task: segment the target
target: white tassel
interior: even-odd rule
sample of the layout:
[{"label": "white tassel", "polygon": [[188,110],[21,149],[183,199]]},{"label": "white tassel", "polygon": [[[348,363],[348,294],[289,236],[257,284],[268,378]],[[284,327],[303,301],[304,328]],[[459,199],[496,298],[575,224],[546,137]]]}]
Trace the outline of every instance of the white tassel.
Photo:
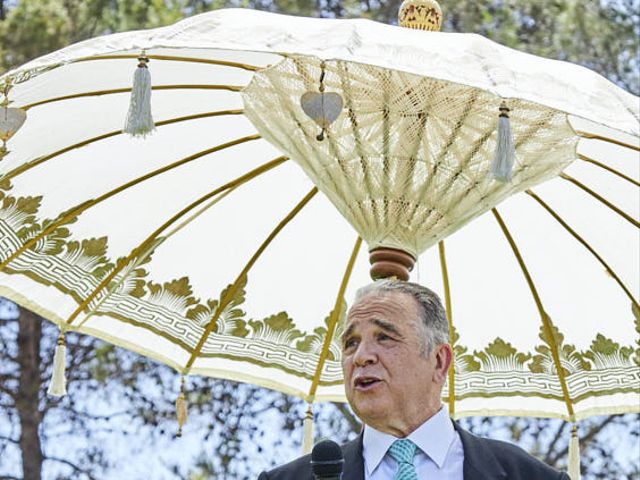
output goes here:
[{"label": "white tassel", "polygon": [[66,379],[65,375],[66,353],[66,347],[64,337],[64,333],[60,332],[58,338],[54,356],[52,377],[50,383],[47,393],[52,396],[60,397],[66,395]]},{"label": "white tassel", "polygon": [[155,128],[155,124],[152,117],[151,106],[151,77],[147,64],[149,60],[144,54],[138,59],[139,63],[134,75],[132,91],[131,92],[129,108],[125,124],[123,131],[133,136],[143,137],[152,132]]},{"label": "white tassel", "polygon": [[571,438],[569,446],[568,471],[571,480],[581,480],[580,462],[579,441],[577,434],[577,428],[575,424],[573,424],[571,432]]},{"label": "white tassel", "polygon": [[515,148],[510,125],[510,121],[508,113],[510,110],[503,101],[499,109],[500,113],[498,123],[496,148],[491,168],[491,176],[495,179],[500,181],[507,182],[511,180],[513,167],[515,160]]},{"label": "white tassel", "polygon": [[176,414],[179,427],[175,437],[182,437],[182,429],[187,420],[188,414],[188,408],[184,388],[184,377],[181,377],[181,384],[180,393],[176,401]]},{"label": "white tassel", "polygon": [[309,404],[305,417],[303,421],[303,436],[302,451],[303,455],[311,453],[313,445],[313,413],[311,404]]}]

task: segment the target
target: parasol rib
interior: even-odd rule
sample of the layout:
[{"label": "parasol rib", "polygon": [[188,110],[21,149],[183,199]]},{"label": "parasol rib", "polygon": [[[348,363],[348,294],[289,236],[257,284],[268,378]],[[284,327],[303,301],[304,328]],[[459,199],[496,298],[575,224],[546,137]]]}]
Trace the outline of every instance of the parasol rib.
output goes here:
[{"label": "parasol rib", "polygon": [[[409,166],[405,169],[398,169],[397,177],[391,184],[395,186],[400,186],[404,189],[409,190],[409,186],[412,182],[414,175],[417,161],[417,157],[420,152],[424,136],[427,132],[426,126],[429,119],[428,107],[425,106],[423,110],[413,117],[407,117],[414,127],[418,126],[414,141],[410,149],[410,154],[408,158]],[[417,208],[417,203],[416,201],[412,214],[408,216],[410,220],[413,216]],[[424,159],[424,164],[429,163],[426,153]],[[400,171],[404,171],[403,177],[400,181]],[[415,186],[411,184],[412,188],[410,190],[415,191]],[[405,93],[409,95],[412,89]],[[422,78],[421,85],[425,82]],[[417,198],[423,199],[423,195]],[[423,194],[428,190],[424,189]]]},{"label": "parasol rib", "polygon": [[[53,232],[60,226],[71,221],[88,209],[129,188],[149,179],[207,155],[245,142],[262,138],[258,136],[251,136],[216,146],[189,156],[170,164],[155,170],[128,182],[113,189],[92,200],[87,201],[75,206],[63,213],[61,217],[50,224],[44,229],[26,242],[21,247],[0,263],[0,272],[20,255],[33,246],[40,240]],[[285,157],[279,157],[277,160]]]},{"label": "parasol rib", "polygon": [[[379,81],[383,86],[383,90],[381,110],[382,116],[382,156],[383,166],[381,183],[383,194],[386,198],[391,194],[390,181],[390,160],[389,156],[390,144],[390,113],[388,105],[389,103],[389,93],[390,73],[385,70],[379,75]],[[384,201],[382,206],[383,208],[383,215],[382,222],[386,224],[389,220],[389,202]]]},{"label": "parasol rib", "polygon": [[637,228],[640,228],[640,223],[634,219],[629,215],[614,205],[603,197],[592,190],[574,178],[563,172],[559,176],[564,179],[572,183],[580,188],[595,198],[615,212],[633,225]]},{"label": "parasol rib", "polygon": [[[306,137],[311,138],[312,136],[304,127],[295,113],[290,107],[287,96],[283,94],[286,89],[281,82],[281,78],[267,77],[269,80],[275,91],[278,96],[279,102],[277,105],[284,110],[285,110],[288,115],[295,123],[298,128],[303,132]],[[318,172],[314,167],[313,163],[307,162],[314,175],[318,176]],[[304,159],[304,155],[301,150],[297,149],[297,155]],[[273,80],[278,80],[277,85]],[[296,147],[295,142],[293,147]]]},{"label": "parasol rib", "polygon": [[[336,179],[331,175],[330,170],[326,169],[324,173],[328,179],[332,182],[336,192],[340,192],[340,197],[345,199],[344,205],[350,210],[353,219],[357,218],[352,203],[356,203],[361,215],[359,223],[366,223],[366,217],[361,202],[352,202],[347,201],[349,190],[348,185],[345,189],[340,178]],[[338,148],[336,148],[336,143],[330,134],[329,128],[326,132],[326,139],[330,148],[331,157],[334,158],[337,164],[345,177],[348,177],[343,161],[340,157]],[[309,90],[314,90],[315,86],[312,81],[312,77],[309,73],[305,65],[301,63],[299,58],[294,58],[293,61],[298,75],[304,79],[305,87]],[[309,136],[308,132],[303,129],[304,134]],[[311,166],[313,162],[306,162],[307,165]],[[278,90],[281,97],[280,91],[286,91],[286,89]],[[323,176],[316,174],[319,179]]]},{"label": "parasol rib", "polygon": [[[544,127],[548,127],[549,121],[543,122],[536,122],[525,131],[515,145],[516,151],[519,151],[520,148],[535,138],[539,131]],[[456,197],[451,203],[455,205],[463,201],[472,190],[477,187],[477,183],[472,183],[467,187],[465,191]],[[495,193],[495,192],[504,187],[498,182],[494,182],[494,186],[483,195],[481,197],[479,201],[482,202],[489,196]],[[521,165],[517,172],[521,172],[528,167],[532,163]],[[529,181],[529,178],[520,180],[524,182]],[[473,154],[478,153],[475,150]]]},{"label": "parasol rib", "polygon": [[395,185],[403,186],[403,188],[407,188],[411,185],[415,175],[416,164],[418,160],[417,158],[420,152],[425,133],[426,133],[426,126],[428,118],[428,114],[425,112],[421,112],[417,114],[417,118],[412,118],[409,120],[414,126],[418,125],[418,133],[415,138],[410,150],[410,154],[408,158],[408,165],[406,169],[398,169],[403,172],[402,176],[398,171],[396,180],[392,182]]},{"label": "parasol rib", "polygon": [[[357,116],[353,108],[352,97],[353,99],[351,84],[347,76],[349,73],[347,62],[340,62],[339,64],[343,72],[339,75],[344,96],[345,105],[351,125],[354,142],[358,156],[360,159],[360,164],[366,188],[366,191],[372,192],[371,175],[367,163],[366,157],[362,147],[363,143],[360,134]],[[373,216],[376,222],[379,220],[377,203],[372,200],[371,205]]]},{"label": "parasol rib", "polygon": [[[5,174],[0,176],[4,180],[10,180],[34,167],[51,159],[75,149],[112,137],[123,134],[123,130],[116,130],[76,143],[34,160],[21,165]],[[196,114],[187,116],[173,118],[157,122],[155,125],[159,127],[179,122],[218,116],[233,115],[239,115],[243,114],[243,110],[225,110],[223,111],[205,112],[200,114]]]},{"label": "parasol rib", "polygon": [[[437,176],[437,173],[447,154],[458,136],[468,117],[472,113],[474,105],[478,100],[479,94],[476,90],[473,90],[466,100],[462,110],[462,114],[460,119],[456,123],[449,135],[445,145],[441,148],[437,159],[434,160],[433,168],[427,175],[427,179],[416,198],[424,199],[430,190],[432,183]],[[412,219],[412,226],[416,224],[421,225],[427,221],[436,207],[432,207],[418,219],[416,213],[419,207],[417,202],[408,218]],[[482,144],[488,140],[493,132],[492,128],[490,133],[488,132],[477,142],[476,147],[479,149]],[[436,222],[443,217],[443,213],[437,212],[440,215]],[[458,175],[464,167],[464,164],[459,170]],[[440,189],[440,191],[446,191],[446,189]]]},{"label": "parasol rib", "polygon": [[[185,57],[165,55],[153,55],[145,54],[145,58],[151,60],[170,61],[207,64],[241,69],[255,72],[267,67],[260,67],[243,63],[194,57]],[[128,55],[106,55],[90,57],[84,57],[74,60],[68,63],[87,62],[101,60],[136,59],[140,58],[140,54],[132,54]]]},{"label": "parasol rib", "polygon": [[[468,156],[460,167],[450,179],[442,191],[447,192],[451,189],[461,176],[464,177],[464,173],[474,157],[492,136],[495,129],[491,128],[484,133],[475,143]],[[478,184],[473,183],[468,186],[469,187],[450,203],[454,205],[463,200]]]},{"label": "parasol rib", "polygon": [[[444,291],[446,311],[449,329],[450,341],[451,347],[453,348],[455,341],[452,317],[452,304],[450,290],[448,271],[445,252],[445,245],[443,240],[441,240],[438,245]],[[455,359],[448,372],[448,401],[449,411],[451,415],[455,415]]]},{"label": "parasol rib", "polygon": [[590,246],[588,242],[585,240],[559,216],[553,209],[536,194],[531,190],[529,189],[524,191],[534,199],[553,216],[555,220],[559,223],[577,240],[594,256],[619,285],[634,305],[640,308],[640,306],[629,290],[615,272],[601,256],[596,252],[594,248]]},{"label": "parasol rib", "polygon": [[582,138],[598,140],[614,144],[637,151],[640,151],[640,147],[636,146],[632,144],[613,139],[608,137],[583,131],[576,131],[576,134]]},{"label": "parasol rib", "polygon": [[139,245],[132,250],[129,255],[104,278],[100,283],[85,299],[67,319],[66,324],[70,326],[77,317],[115,277],[119,273],[134,259],[143,255],[147,250],[156,240],[159,235],[170,226],[192,210],[213,197],[227,190],[235,188],[243,184],[261,174],[268,171],[286,161],[284,158],[280,158],[263,165],[231,181],[201,197],[181,210],[164,223],[153,232]]},{"label": "parasol rib", "polygon": [[[80,98],[98,96],[126,93],[132,92],[132,87],[122,88],[85,92],[61,96],[43,100],[20,107],[21,109],[26,111],[34,107],[57,102]],[[151,89],[159,91],[168,90],[186,90],[190,89],[203,90],[225,90],[235,92],[240,92],[245,87],[234,85],[212,84],[173,84],[171,85],[161,85],[151,86]]]},{"label": "parasol rib", "polygon": [[269,244],[278,234],[302,209],[315,195],[318,191],[317,187],[313,187],[309,192],[279,224],[273,230],[250,259],[245,266],[227,292],[227,295],[222,298],[216,310],[191,355],[182,372],[183,374],[187,374],[201,350],[209,335],[215,326],[217,320],[224,309],[227,305],[234,297],[243,279]]},{"label": "parasol rib", "polygon": [[[97,303],[87,314],[83,319],[75,328],[80,329],[100,308],[111,296],[127,278],[131,271],[136,268],[167,239],[187,225],[201,214],[219,202],[238,188],[241,184],[237,184],[228,188],[222,192],[209,203],[205,205],[197,212],[190,217],[186,219],[178,226],[161,237],[157,237],[149,242],[141,251],[139,256],[136,257],[129,272],[122,275],[118,281],[105,287],[105,293]],[[128,265],[125,262],[124,266]]]},{"label": "parasol rib", "polygon": [[[294,121],[299,129],[303,132],[306,137],[311,137],[311,134],[305,129],[303,124],[299,120],[294,111],[290,107],[289,109],[289,104],[286,98],[282,93],[283,89],[281,88],[281,84],[276,85],[273,81],[273,79],[270,79],[271,82],[280,99],[279,106],[285,110],[288,114]],[[314,167],[313,162],[307,162],[306,164],[310,169],[313,173],[313,175],[318,176],[318,171]],[[300,151],[296,152],[304,159],[304,154],[303,155]],[[338,188],[334,181],[334,185],[336,189]]]},{"label": "parasol rib", "polygon": [[587,156],[582,154],[578,154],[579,159],[589,163],[593,164],[606,170],[631,183],[640,188],[640,182],[630,177],[607,165],[593,159]]},{"label": "parasol rib", "polygon": [[[456,182],[463,174],[464,170],[469,164],[473,158],[484,144],[490,139],[493,134],[494,128],[487,130],[483,136],[475,142],[471,152],[464,162],[450,179],[444,188],[440,187],[440,191],[447,193]],[[432,206],[426,213],[418,224],[421,225],[425,225],[435,211],[439,216],[435,219],[435,222],[424,228],[435,228],[442,220],[447,218],[447,211],[443,212]],[[450,201],[448,205],[456,205],[459,200],[457,199],[454,201]],[[475,187],[472,185],[468,191]],[[461,200],[464,197],[460,197]]]},{"label": "parasol rib", "polygon": [[559,348],[552,330],[550,319],[543,306],[535,285],[517,246],[506,225],[496,208],[492,208],[492,211],[513,252],[524,275],[533,297],[541,318],[543,329],[549,345],[566,406],[571,421],[575,421],[575,415],[571,398],[569,393],[564,370],[562,366],[559,354]]},{"label": "parasol rib", "polygon": [[306,401],[310,403],[314,401],[317,388],[319,384],[323,368],[328,355],[330,347],[334,334],[344,299],[344,295],[362,242],[362,238],[358,236],[354,246],[344,274],[341,283],[337,297],[329,321],[326,334],[310,389]]}]

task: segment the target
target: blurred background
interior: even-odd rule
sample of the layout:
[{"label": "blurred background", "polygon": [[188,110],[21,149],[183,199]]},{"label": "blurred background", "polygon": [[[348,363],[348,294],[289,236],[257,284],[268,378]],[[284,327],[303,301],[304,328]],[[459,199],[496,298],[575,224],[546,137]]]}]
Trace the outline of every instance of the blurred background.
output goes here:
[{"label": "blurred background", "polygon": [[[67,334],[68,395],[59,399],[46,395],[58,328],[36,315],[0,297],[0,479],[170,479],[195,480],[255,479],[260,471],[297,457],[301,451],[302,425],[306,405],[302,400],[260,388],[223,380],[188,377],[189,419],[182,438],[175,438],[176,426],[174,401],[179,388],[179,376],[168,367],[89,337]],[[589,67],[635,95],[640,95],[640,0],[439,0],[444,13],[443,31],[477,33],[510,47],[549,58],[571,61]],[[39,56],[81,40],[115,32],[163,26],[192,15],[219,8],[242,7],[303,16],[367,18],[386,23],[395,23],[400,1],[372,0],[255,0],[248,1],[202,0],[0,0],[0,74]],[[640,414],[595,417],[579,423],[582,474],[585,479],[640,479]],[[515,442],[555,468],[566,467],[570,426],[561,420],[473,417],[460,420],[463,426],[481,435]],[[326,437],[341,442],[358,435],[360,423],[345,404],[316,405],[316,440]]]}]

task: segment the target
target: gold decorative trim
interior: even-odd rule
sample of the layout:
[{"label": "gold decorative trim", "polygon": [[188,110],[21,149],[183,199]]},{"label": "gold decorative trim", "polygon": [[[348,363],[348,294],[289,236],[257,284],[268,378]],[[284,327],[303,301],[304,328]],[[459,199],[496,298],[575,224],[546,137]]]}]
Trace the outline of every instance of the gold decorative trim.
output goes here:
[{"label": "gold decorative trim", "polygon": [[[499,409],[490,411],[491,416],[514,416],[544,418],[558,418],[570,422],[574,421],[569,416],[561,414],[554,414],[553,413],[536,410],[513,409],[515,410]],[[610,408],[595,407],[587,409],[575,415],[575,422],[596,415],[606,415],[632,413],[636,413],[640,412],[639,407],[621,406],[615,406]],[[454,419],[457,419],[472,416],[486,416],[488,412],[481,410],[466,410],[455,415]]]},{"label": "gold decorative trim", "polygon": [[217,188],[193,202],[174,215],[154,231],[139,245],[132,250],[129,255],[104,278],[97,287],[93,290],[67,319],[66,324],[70,326],[77,317],[89,304],[115,277],[119,273],[135,258],[143,255],[161,233],[182,217],[204,202],[226,190],[234,188],[271,169],[283,163],[286,159],[277,159],[261,166]]},{"label": "gold decorative trim", "polygon": [[591,139],[598,140],[614,144],[637,151],[640,151],[640,147],[631,144],[600,135],[583,131],[576,131],[576,134],[582,138],[587,139]]},{"label": "gold decorative trim", "polygon": [[[452,305],[448,272],[445,253],[445,245],[443,239],[438,243],[439,249],[439,254],[444,291],[446,313],[448,322],[451,348],[453,348],[455,342],[452,317]],[[448,401],[449,411],[451,415],[455,415],[455,377],[454,366],[453,361],[448,372]]]},{"label": "gold decorative trim", "polygon": [[[79,98],[117,94],[132,92],[132,87],[127,88],[111,89],[72,94],[43,100],[19,107],[26,111],[34,107],[56,102]],[[210,90],[225,90],[235,92],[240,92],[245,87],[233,85],[196,84],[176,84],[174,85],[160,85],[152,86],[151,89],[159,91],[166,90],[182,90],[187,89]]]},{"label": "gold decorative trim", "polygon": [[600,195],[591,189],[574,178],[563,172],[559,176],[564,179],[572,183],[580,188],[595,198],[615,212],[636,227],[640,229],[640,223],[634,219],[629,215],[617,207]]},{"label": "gold decorative trim", "polygon": [[299,212],[313,197],[319,191],[315,186],[274,229],[260,246],[244,267],[234,282],[227,291],[227,295],[222,298],[211,320],[208,324],[203,334],[191,355],[183,370],[186,373],[188,373],[209,335],[213,329],[220,314],[235,295],[243,279],[266,248],[278,234]]},{"label": "gold decorative trim", "polygon": [[[52,153],[21,165],[1,176],[0,178],[4,180],[10,180],[38,165],[67,152],[115,136],[119,135],[124,133],[122,129],[103,134],[63,148]],[[173,118],[157,122],[155,127],[159,127],[179,122],[211,117],[229,115],[240,115],[244,113],[243,110],[225,110],[223,111],[205,112],[203,113]]]},{"label": "gold decorative trim", "polygon": [[[247,382],[287,393],[305,400],[307,395],[304,391],[292,388],[288,385],[238,371],[231,372],[214,368],[194,368],[190,374],[213,375],[218,378]],[[112,336],[102,331],[98,331],[90,327],[69,327],[68,330],[87,334],[138,353],[160,362],[165,363],[178,372],[182,372],[182,367],[164,356],[133,343]],[[0,285],[0,295],[10,299],[20,305],[50,320],[57,325],[63,325],[64,321],[53,312],[28,299],[18,292],[6,286]],[[631,413],[640,413],[640,405],[618,405],[607,407],[594,407],[578,412],[575,416],[575,420],[580,420],[595,415]],[[568,415],[550,413],[540,410],[523,410],[491,409],[490,414],[496,416],[502,415],[509,416],[518,415],[522,416],[548,418],[559,418],[569,421],[575,421]],[[630,387],[623,390],[618,388],[600,392],[590,392],[580,397],[580,400],[595,397],[609,395],[615,393],[640,393],[640,390]],[[525,397],[535,397],[540,395],[532,394],[519,394],[515,393],[508,395],[485,395],[477,394],[463,395],[463,399],[470,398],[514,397],[519,395]],[[324,394],[316,397],[316,401],[347,402],[343,394]],[[475,415],[487,415],[486,410],[465,410],[456,412],[454,417],[459,418]],[[161,334],[163,333],[127,318],[112,317],[129,324]],[[289,369],[284,370],[301,378],[309,378],[296,371]],[[245,361],[245,358],[237,358],[233,356],[218,355],[222,358]],[[267,368],[271,366],[257,361],[249,362]],[[183,344],[179,344],[171,337],[166,338],[182,348],[186,348]],[[324,386],[337,385],[341,382],[319,383]],[[206,357],[213,358],[219,356],[214,354]],[[442,401],[448,401],[448,397],[444,396]],[[456,400],[461,400],[460,395]]]},{"label": "gold decorative trim", "polygon": [[[96,330],[90,327],[79,327],[69,326],[67,330],[87,334],[142,355],[167,365],[182,374],[183,370],[180,365],[155,351],[143,348],[138,344],[132,343],[112,336],[102,331]],[[278,382],[274,382],[264,378],[243,373],[237,371],[230,375],[229,371],[207,368],[205,373],[204,369],[194,369],[190,374],[214,375],[218,378],[247,382],[296,396],[303,399],[306,397],[306,393],[300,390],[292,389],[286,385]],[[64,325],[65,321],[49,310],[42,308],[37,304],[32,302],[19,293],[7,287],[0,285],[0,296],[5,297],[60,326]],[[177,342],[173,337],[168,336],[161,331],[127,318],[115,317],[110,314],[108,318],[113,318],[136,327],[151,331],[183,349],[188,350],[186,344]],[[231,355],[214,355],[206,356],[212,358],[216,357],[252,363],[261,367],[270,368],[270,364],[251,359],[241,358]],[[300,378],[308,379],[308,377],[293,369],[284,368],[284,371]],[[334,386],[343,382],[321,382],[321,386]],[[325,401],[347,401],[343,397],[333,397]]]},{"label": "gold decorative trim", "polygon": [[[240,185],[235,185],[218,194],[212,201],[205,205],[197,212],[186,219],[173,229],[165,233],[161,239],[156,238],[153,243],[153,247],[146,248],[140,256],[136,258],[136,263],[140,264],[160,246],[167,239],[172,236],[181,229],[195,219],[201,214],[221,201],[236,190]],[[85,316],[76,328],[80,328],[95,314],[100,315],[99,309],[123,283],[127,279],[127,275],[123,275],[118,281],[106,287],[106,293],[90,311]],[[122,320],[126,322],[128,320]],[[171,338],[169,335],[167,338]]]},{"label": "gold decorative trim", "polygon": [[586,162],[593,164],[602,168],[633,184],[638,187],[640,187],[640,182],[626,175],[611,167],[593,159],[583,154],[578,154],[578,158]]},{"label": "gold decorative trim", "polygon": [[333,338],[336,326],[342,307],[345,292],[352,273],[353,267],[362,243],[362,238],[358,236],[352,251],[344,274],[341,283],[334,307],[332,311],[323,345],[309,392],[307,398],[307,402],[312,403],[314,399],[321,376],[323,367],[329,352],[329,348]]},{"label": "gold decorative trim", "polygon": [[[232,374],[228,371],[212,368],[202,369],[194,368],[190,374],[214,375],[218,378],[222,378],[237,381],[241,381],[261,386],[286,393],[303,399],[307,396],[306,392],[292,388],[285,384],[269,380],[263,377],[256,376],[237,371]],[[84,334],[88,334],[117,346],[122,347],[167,365],[178,372],[183,374],[181,365],[154,351],[143,348],[138,344],[125,341],[89,327],[75,328],[69,326],[68,331],[77,331]],[[43,308],[27,299],[19,293],[7,287],[0,285],[0,295],[10,299],[16,303],[36,313],[58,325],[63,325],[64,321],[53,312]],[[346,402],[344,395],[322,395],[320,401],[331,401]],[[148,325],[143,325],[129,319],[117,319],[134,326],[150,330]],[[292,369],[285,369],[286,372],[302,378],[307,377]],[[249,362],[268,369],[271,365],[256,361]],[[219,357],[234,360],[239,360],[232,356],[224,356]],[[174,339],[168,338],[185,350],[187,348],[182,344],[177,344]],[[339,384],[327,384],[320,382],[324,386],[331,386]],[[160,332],[151,329],[155,334]],[[241,361],[248,361],[242,357]]]},{"label": "gold decorative trim", "polygon": [[[488,393],[474,392],[460,395],[455,399],[460,401],[470,398],[511,398],[515,397],[530,398],[541,398],[551,400],[561,401],[565,400],[564,396],[550,394],[546,394],[522,392],[501,392],[500,394]],[[635,386],[617,387],[606,390],[596,391],[591,391],[578,396],[572,402],[576,403],[591,398],[615,394],[640,394],[640,388]],[[568,416],[566,416],[567,420],[572,422],[576,420],[576,416],[572,409]]]},{"label": "gold decorative trim", "polygon": [[592,254],[619,285],[634,305],[640,308],[640,306],[629,290],[615,272],[601,256],[597,253],[593,247],[576,232],[545,202],[536,194],[532,190],[528,189],[524,192],[533,198],[544,208],[577,240]]},{"label": "gold decorative trim", "polygon": [[[165,55],[151,55],[147,54],[145,57],[151,60],[170,61],[197,63],[207,64],[241,69],[254,72],[268,67],[259,67],[252,65],[241,63],[222,60],[207,59],[195,57],[185,57]],[[105,55],[89,57],[84,57],[74,60],[68,63],[74,63],[94,61],[99,60],[138,59],[139,54],[119,54],[117,55]]]},{"label": "gold decorative trim", "polygon": [[553,359],[569,416],[573,419],[575,417],[572,400],[569,393],[564,372],[559,355],[558,348],[550,323],[550,318],[544,309],[540,298],[531,276],[517,246],[506,225],[496,208],[492,208],[492,212],[505,236],[516,258],[528,284],[533,297],[539,312],[545,333],[548,340]]},{"label": "gold decorative trim", "polygon": [[[260,135],[253,135],[220,145],[211,148],[186,157],[178,161],[155,170],[111,190],[94,199],[75,206],[65,212],[62,217],[48,225],[46,228],[30,239],[17,250],[6,258],[0,265],[0,272],[20,255],[33,246],[41,239],[52,232],[60,226],[68,222],[90,208],[125,190],[142,182],[192,161],[207,155],[245,142],[260,139]],[[286,157],[278,157],[279,160]]]}]

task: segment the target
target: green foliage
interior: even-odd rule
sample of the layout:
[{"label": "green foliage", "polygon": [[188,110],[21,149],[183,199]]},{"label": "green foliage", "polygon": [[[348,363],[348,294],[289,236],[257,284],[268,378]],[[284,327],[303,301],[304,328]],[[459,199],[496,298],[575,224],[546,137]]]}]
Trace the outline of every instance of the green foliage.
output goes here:
[{"label": "green foliage", "polygon": [[[444,18],[443,31],[480,34],[504,45],[537,55],[577,63],[594,70],[636,95],[640,94],[639,61],[640,37],[640,0],[539,0],[527,2],[518,0],[440,0]],[[399,1],[366,2],[364,6],[365,17],[388,23],[394,23]],[[362,16],[356,10],[352,16]]]},{"label": "green foliage", "polygon": [[22,64],[41,55],[64,47],[70,44],[100,35],[122,31],[157,27],[173,23],[184,17],[186,13],[181,1],[143,0],[19,0],[13,8],[9,8],[6,16],[0,24],[0,72]]},{"label": "green foliage", "polygon": [[[516,0],[440,0],[444,15],[443,31],[478,33],[507,46],[541,56],[574,62],[595,70],[634,94],[640,94],[639,62],[640,30],[640,0],[538,0],[531,2]],[[353,0],[328,0],[320,3],[307,0],[36,0],[20,0],[14,5],[2,0],[6,17],[0,24],[0,72],[77,41],[108,33],[168,25],[184,17],[220,8],[243,7],[304,16],[367,18],[387,23],[395,23],[400,0],[389,0],[357,2]]]}]

